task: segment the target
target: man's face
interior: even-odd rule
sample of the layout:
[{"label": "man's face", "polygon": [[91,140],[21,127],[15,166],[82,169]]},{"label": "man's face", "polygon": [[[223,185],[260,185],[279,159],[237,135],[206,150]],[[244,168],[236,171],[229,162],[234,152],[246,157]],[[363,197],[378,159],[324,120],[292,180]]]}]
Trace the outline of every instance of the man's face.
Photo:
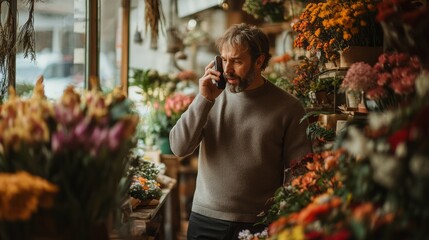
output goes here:
[{"label": "man's face", "polygon": [[243,49],[226,46],[222,48],[221,54],[223,61],[224,75],[227,80],[230,91],[236,93],[252,89],[254,88],[255,78],[255,65],[252,61],[250,54],[246,51],[241,50]]}]

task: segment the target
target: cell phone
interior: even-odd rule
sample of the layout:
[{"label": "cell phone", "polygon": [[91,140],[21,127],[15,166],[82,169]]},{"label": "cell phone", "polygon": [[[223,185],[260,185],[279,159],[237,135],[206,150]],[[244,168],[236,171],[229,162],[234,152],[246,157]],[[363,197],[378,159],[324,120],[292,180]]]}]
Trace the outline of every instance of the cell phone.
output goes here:
[{"label": "cell phone", "polygon": [[215,83],[218,89],[225,89],[226,85],[226,80],[223,74],[224,71],[223,70],[222,59],[219,55],[215,56],[215,62],[214,60],[215,65],[215,69],[221,73],[219,81],[214,81],[217,83]]}]

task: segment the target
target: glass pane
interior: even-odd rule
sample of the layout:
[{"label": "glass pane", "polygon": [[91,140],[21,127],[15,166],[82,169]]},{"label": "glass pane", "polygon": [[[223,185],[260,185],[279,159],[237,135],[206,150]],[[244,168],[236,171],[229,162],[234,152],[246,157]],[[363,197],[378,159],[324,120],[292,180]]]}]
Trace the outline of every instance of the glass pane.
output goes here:
[{"label": "glass pane", "polygon": [[[31,94],[32,86],[41,74],[44,78],[45,94],[48,98],[55,99],[59,98],[62,94],[64,89],[69,85],[73,86],[78,90],[83,89],[85,85],[85,60],[86,16],[86,0],[53,0],[49,1],[39,1],[35,3],[34,20],[36,60],[32,62],[29,57],[25,58],[21,48],[17,50],[16,70],[16,87],[18,94]],[[26,1],[18,1],[19,28],[27,21],[28,15],[28,6],[22,3]]]},{"label": "glass pane", "polygon": [[100,23],[99,21],[100,37],[99,72],[101,88],[106,92],[111,91],[113,87],[120,85],[121,52],[122,43],[121,38],[122,31],[121,24],[121,2],[123,1],[100,0]]}]

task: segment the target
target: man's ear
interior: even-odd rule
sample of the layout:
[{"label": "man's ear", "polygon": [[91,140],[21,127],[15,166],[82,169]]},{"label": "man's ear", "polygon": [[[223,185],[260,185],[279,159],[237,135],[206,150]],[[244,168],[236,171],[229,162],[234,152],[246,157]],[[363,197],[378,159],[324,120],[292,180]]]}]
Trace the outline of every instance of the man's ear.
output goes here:
[{"label": "man's ear", "polygon": [[258,68],[262,68],[261,67],[263,64],[265,59],[265,55],[261,54],[263,55],[258,56],[256,60],[256,65]]}]

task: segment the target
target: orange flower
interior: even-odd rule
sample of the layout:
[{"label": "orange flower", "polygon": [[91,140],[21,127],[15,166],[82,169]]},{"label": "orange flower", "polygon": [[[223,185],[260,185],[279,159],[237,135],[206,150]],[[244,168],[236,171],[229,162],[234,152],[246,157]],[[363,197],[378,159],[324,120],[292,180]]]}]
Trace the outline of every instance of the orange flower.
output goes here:
[{"label": "orange flower", "polygon": [[370,202],[366,203],[364,203],[355,208],[352,213],[353,217],[354,218],[359,221],[363,221],[366,219],[371,218],[375,210],[375,209],[374,205]]},{"label": "orange flower", "polygon": [[[345,1],[335,0],[327,0],[316,4],[314,3],[309,3],[299,17],[299,20],[293,25],[293,29],[299,34],[295,41],[295,45],[317,54],[322,49],[322,62],[326,62],[326,60],[336,60],[340,56],[336,53],[352,45],[363,46],[371,46],[376,42],[377,46],[382,44],[382,36],[373,33],[379,33],[375,27],[376,22],[374,16],[375,9],[373,4],[374,0]],[[330,47],[319,48],[325,43],[329,43]],[[372,24],[362,24],[362,22],[367,22]],[[330,39],[336,39],[333,41]]]},{"label": "orange flower", "polygon": [[274,63],[285,63],[292,59],[292,57],[288,54],[287,53],[280,56],[273,57],[271,61]]},{"label": "orange flower", "polygon": [[34,212],[36,212],[39,207],[48,208],[53,207],[54,197],[58,190],[58,188],[44,179],[30,174],[26,172],[18,172],[13,174],[7,173],[0,173],[0,197],[0,220],[11,221],[15,221],[19,220],[24,221],[29,219]]},{"label": "orange flower", "polygon": [[341,198],[327,194],[322,194],[314,199],[312,203],[311,203],[300,212],[299,211],[298,222],[300,224],[308,224],[314,221],[319,216],[323,214],[328,213],[331,209],[338,208],[342,203],[342,202]]}]

